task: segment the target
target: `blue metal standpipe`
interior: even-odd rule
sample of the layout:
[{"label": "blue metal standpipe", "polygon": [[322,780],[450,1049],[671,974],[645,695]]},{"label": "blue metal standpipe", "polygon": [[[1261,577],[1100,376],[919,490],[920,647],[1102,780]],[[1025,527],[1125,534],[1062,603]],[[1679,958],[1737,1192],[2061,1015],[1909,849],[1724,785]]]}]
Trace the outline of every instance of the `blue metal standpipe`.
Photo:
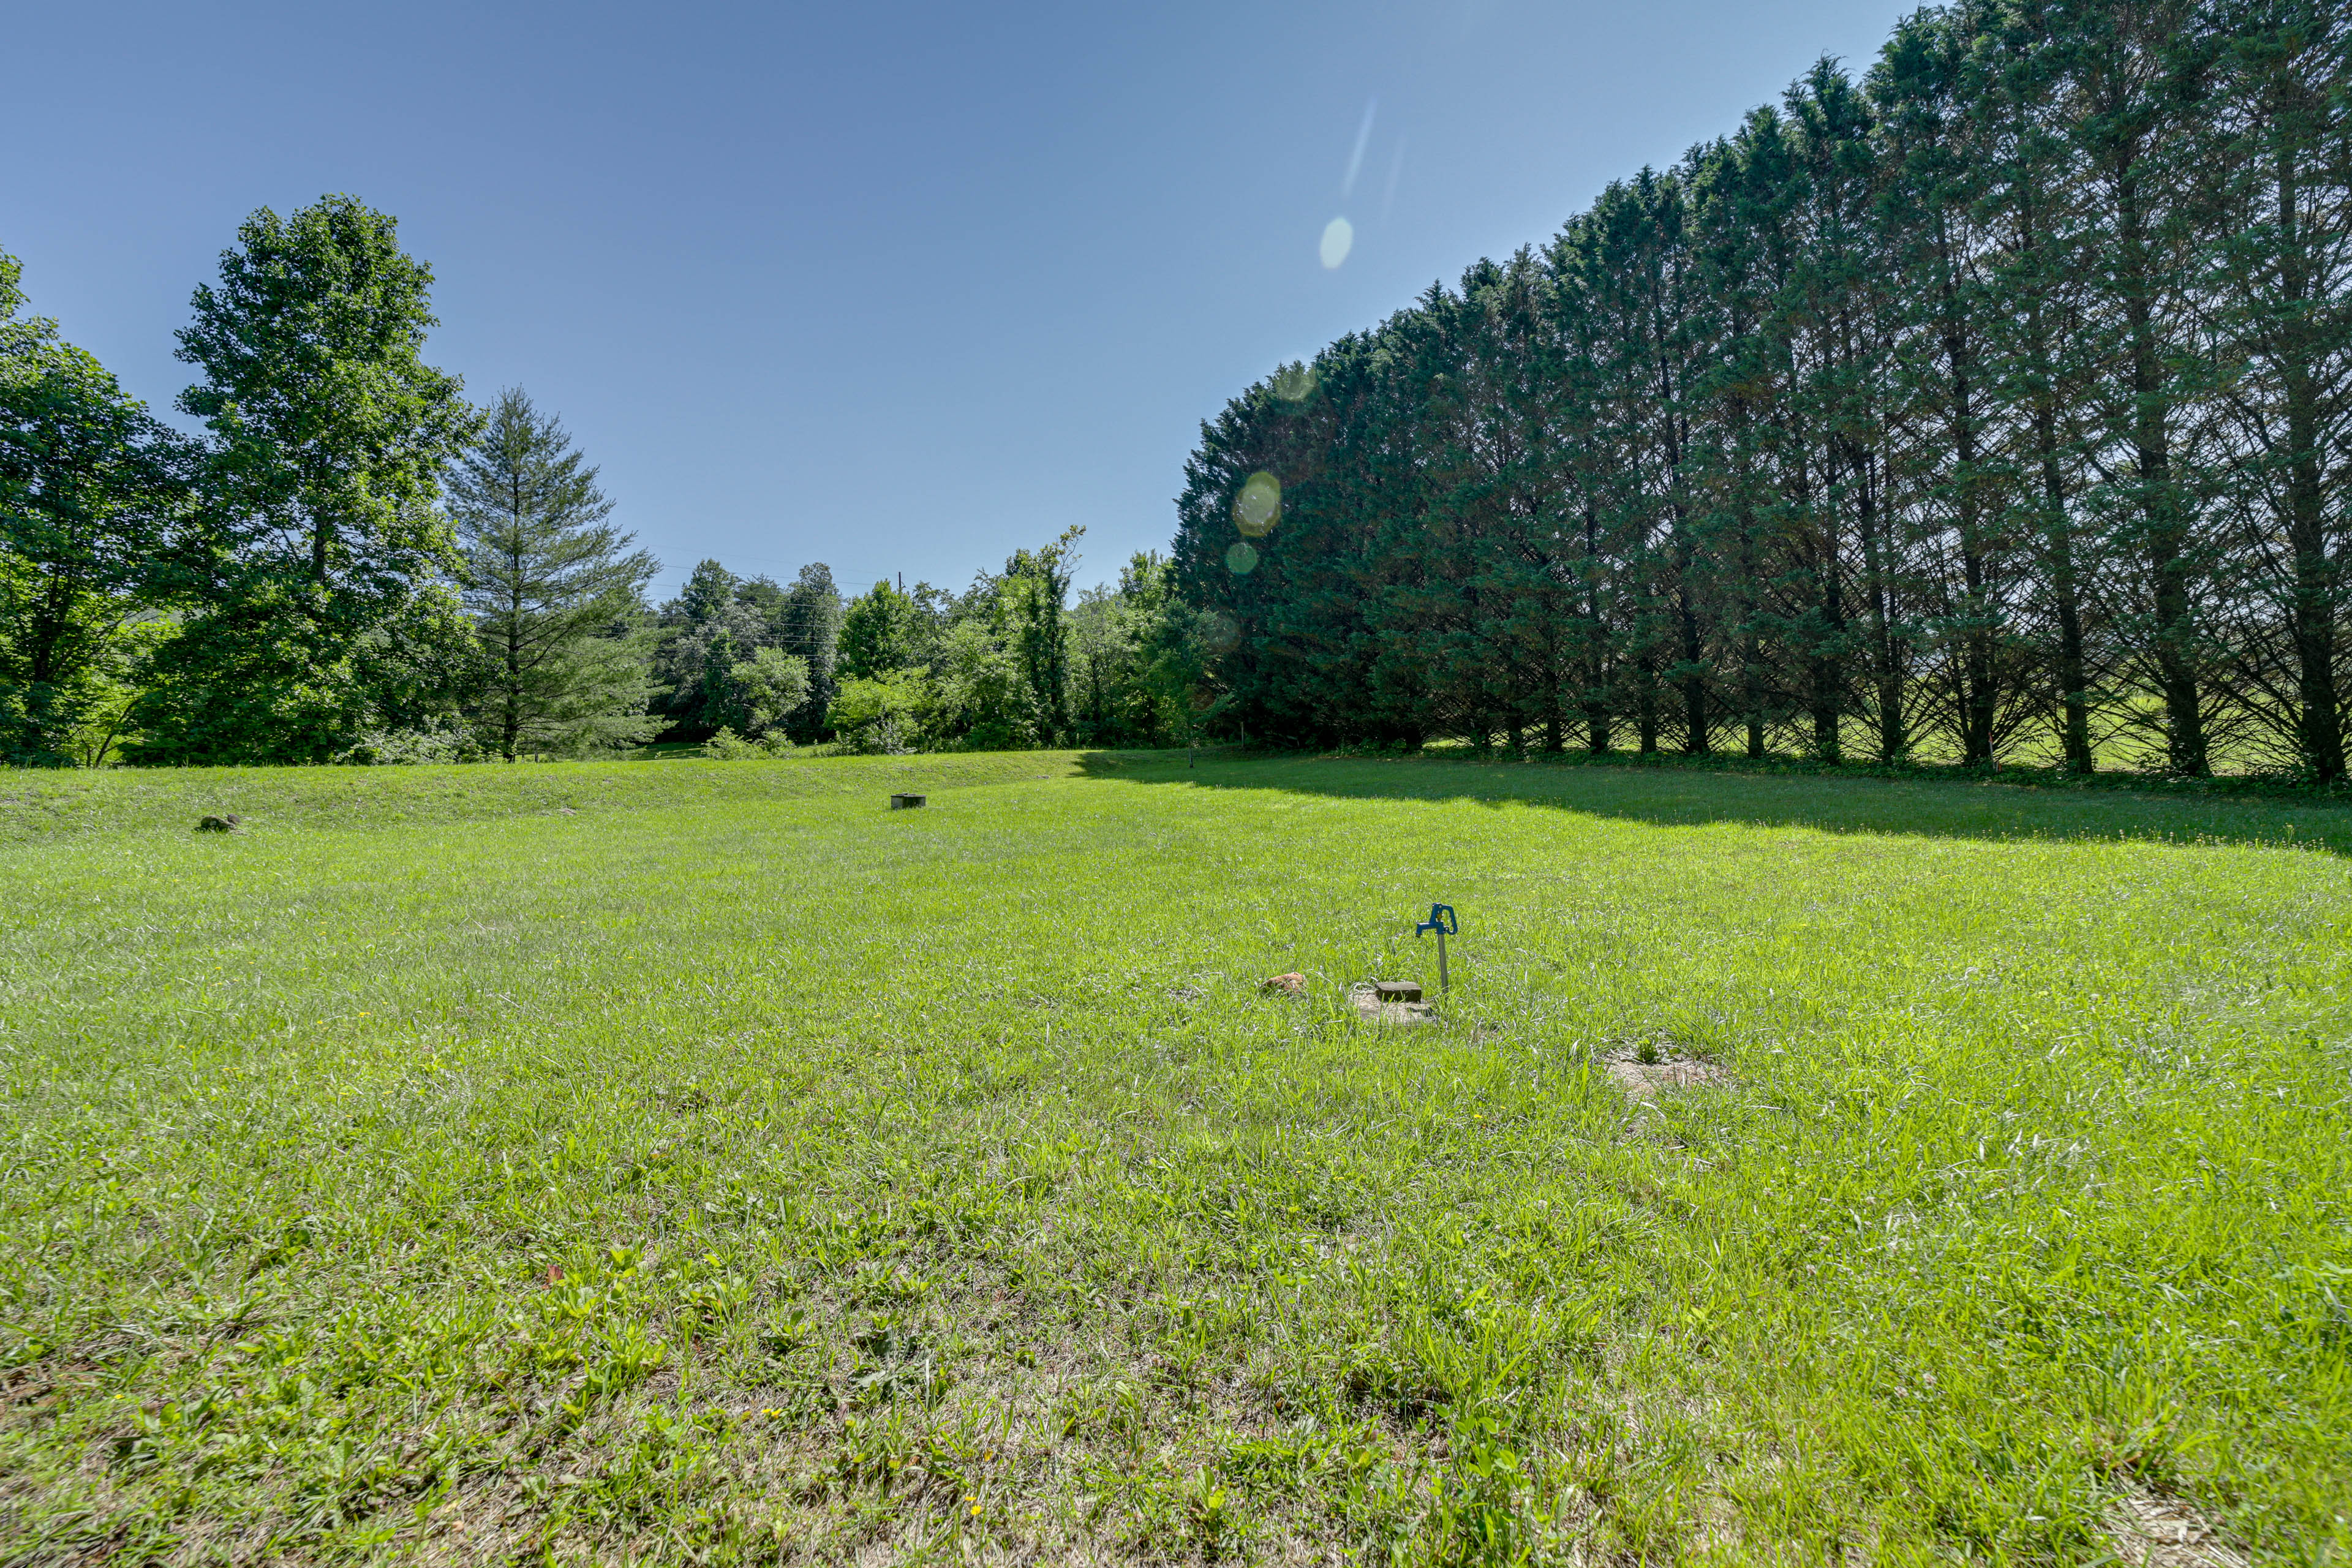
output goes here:
[{"label": "blue metal standpipe", "polygon": [[1434,931],[1438,940],[1438,954],[1442,994],[1450,991],[1445,941],[1447,935],[1458,932],[1458,922],[1452,906],[1434,902],[1428,919],[1418,923],[1415,928],[1416,937]]}]

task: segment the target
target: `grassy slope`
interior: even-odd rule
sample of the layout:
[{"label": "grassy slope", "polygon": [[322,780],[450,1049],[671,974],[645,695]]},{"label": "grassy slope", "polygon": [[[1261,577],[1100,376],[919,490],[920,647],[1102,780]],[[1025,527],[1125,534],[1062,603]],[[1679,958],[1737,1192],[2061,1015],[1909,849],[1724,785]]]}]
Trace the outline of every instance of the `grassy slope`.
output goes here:
[{"label": "grassy slope", "polygon": [[[2352,1237],[2347,1237],[2347,818],[2343,810],[1913,784],[1413,763],[1016,758],[19,777],[0,796],[0,1080],[7,1096],[0,1235],[0,1560],[828,1557],[914,1550],[1509,1561],[1516,1552],[2090,1561],[2119,1494],[2188,1495],[2240,1542],[2294,1562],[2352,1549]],[[1369,973],[1434,976],[1408,921],[1434,896],[1459,907],[1458,987],[1442,1024],[1409,1032],[1355,1024],[1339,988]],[[1631,1107],[1593,1058],[1637,1041],[1723,1063],[1733,1082]],[[1255,980],[1297,967],[1314,982],[1302,999],[1260,997]],[[191,836],[196,812],[240,810],[249,834]],[[884,814],[885,791],[931,788],[926,812]]]}]

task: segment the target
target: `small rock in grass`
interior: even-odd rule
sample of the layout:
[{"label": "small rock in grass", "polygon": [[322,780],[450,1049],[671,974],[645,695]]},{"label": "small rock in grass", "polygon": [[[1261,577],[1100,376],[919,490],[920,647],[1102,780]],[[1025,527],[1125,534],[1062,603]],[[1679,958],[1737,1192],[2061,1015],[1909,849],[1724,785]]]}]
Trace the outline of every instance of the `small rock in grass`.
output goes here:
[{"label": "small rock in grass", "polygon": [[1306,979],[1303,973],[1292,972],[1269,977],[1262,983],[1261,990],[1269,993],[1277,992],[1291,994],[1302,994],[1306,985]]},{"label": "small rock in grass", "polygon": [[207,815],[201,817],[195,830],[199,832],[211,832],[232,833],[241,831],[241,816],[233,814],[219,816]]}]

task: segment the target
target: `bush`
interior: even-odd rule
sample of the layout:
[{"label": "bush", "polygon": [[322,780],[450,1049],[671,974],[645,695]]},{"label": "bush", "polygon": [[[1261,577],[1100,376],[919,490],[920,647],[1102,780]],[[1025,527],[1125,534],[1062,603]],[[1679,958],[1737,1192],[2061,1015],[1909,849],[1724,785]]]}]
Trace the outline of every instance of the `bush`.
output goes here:
[{"label": "bush", "polygon": [[842,681],[827,715],[845,752],[856,754],[904,754],[913,751],[934,708],[928,668],[918,666],[870,678],[854,678]]},{"label": "bush", "polygon": [[916,748],[911,742],[910,728],[898,714],[890,713],[842,735],[838,750],[845,754],[873,755],[901,755],[912,753]]},{"label": "bush", "polygon": [[470,731],[446,721],[429,721],[421,727],[396,731],[373,731],[362,733],[353,744],[332,756],[334,763],[352,765],[396,765],[475,763],[485,760],[486,754]]},{"label": "bush", "polygon": [[699,748],[701,754],[708,759],[729,761],[772,759],[789,756],[793,749],[791,742],[782,730],[772,730],[756,741],[740,736],[730,727],[723,726]]}]

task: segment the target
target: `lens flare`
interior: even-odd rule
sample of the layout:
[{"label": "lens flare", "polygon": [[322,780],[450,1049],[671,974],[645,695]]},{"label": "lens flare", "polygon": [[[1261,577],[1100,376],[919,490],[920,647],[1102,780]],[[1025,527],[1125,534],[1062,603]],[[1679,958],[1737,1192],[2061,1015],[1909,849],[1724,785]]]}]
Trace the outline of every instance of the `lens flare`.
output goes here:
[{"label": "lens flare", "polygon": [[1237,528],[1248,539],[1261,538],[1272,531],[1279,521],[1281,506],[1281,488],[1278,479],[1270,473],[1261,470],[1251,475],[1243,486],[1234,503],[1234,513]]},{"label": "lens flare", "polygon": [[1345,216],[1336,216],[1327,226],[1320,239],[1319,253],[1322,266],[1327,269],[1336,269],[1345,261],[1352,247],[1353,226]]},{"label": "lens flare", "polygon": [[1278,372],[1271,385],[1276,396],[1290,402],[1302,402],[1313,394],[1318,379],[1315,370],[1308,366],[1290,365]]},{"label": "lens flare", "polygon": [[1258,552],[1245,542],[1235,542],[1225,553],[1225,562],[1229,570],[1237,575],[1246,575],[1254,571],[1259,561]]},{"label": "lens flare", "polygon": [[1232,652],[1239,645],[1240,628],[1234,617],[1221,610],[1212,610],[1203,615],[1199,623],[1199,635],[1202,644],[1208,652],[1220,655]]},{"label": "lens flare", "polygon": [[1374,98],[1368,102],[1342,182],[1342,199],[1349,195],[1361,168],[1373,128],[1377,101]]}]

